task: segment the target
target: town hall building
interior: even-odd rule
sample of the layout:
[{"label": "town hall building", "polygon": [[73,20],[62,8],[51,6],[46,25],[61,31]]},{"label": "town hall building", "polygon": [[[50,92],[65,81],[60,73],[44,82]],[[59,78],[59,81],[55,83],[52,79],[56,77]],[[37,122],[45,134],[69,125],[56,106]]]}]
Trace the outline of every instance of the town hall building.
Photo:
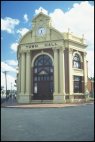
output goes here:
[{"label": "town hall building", "polygon": [[18,68],[19,70],[17,76],[17,99],[18,103],[58,103],[75,102],[81,100],[85,100],[85,96],[87,88],[87,68],[86,53],[86,49],[87,45],[85,43],[84,37],[78,37],[69,32],[71,31],[62,33],[55,29],[52,25],[50,17],[40,12],[38,15],[33,18],[32,23],[32,30],[28,31],[21,39],[18,46],[17,52]]}]

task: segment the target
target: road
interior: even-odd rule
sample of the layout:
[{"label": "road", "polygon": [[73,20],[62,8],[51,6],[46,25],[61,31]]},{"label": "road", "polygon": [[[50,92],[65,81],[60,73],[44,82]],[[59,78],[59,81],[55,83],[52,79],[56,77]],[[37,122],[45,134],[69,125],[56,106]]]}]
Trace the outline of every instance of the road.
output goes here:
[{"label": "road", "polygon": [[87,104],[89,105],[84,105],[72,107],[58,108],[41,108],[29,109],[21,108],[1,108],[1,141],[93,141],[94,139],[94,105],[92,104]]}]

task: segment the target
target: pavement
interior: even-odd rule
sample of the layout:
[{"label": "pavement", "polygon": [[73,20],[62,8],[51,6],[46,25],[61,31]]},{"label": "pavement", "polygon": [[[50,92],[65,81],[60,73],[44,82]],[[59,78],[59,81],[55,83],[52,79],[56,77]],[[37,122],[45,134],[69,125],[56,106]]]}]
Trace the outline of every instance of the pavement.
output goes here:
[{"label": "pavement", "polygon": [[84,103],[72,103],[58,104],[18,104],[15,98],[10,97],[10,98],[2,102],[1,107],[12,108],[58,108],[69,107],[83,105],[89,104],[93,104],[94,102],[95,101],[91,101]]},{"label": "pavement", "polygon": [[[81,105],[76,107],[48,108],[44,108],[38,109],[40,108],[32,109],[28,108],[26,109],[18,108],[20,109],[14,108],[5,108],[7,107],[1,108],[1,141],[94,141],[94,105],[92,104],[88,104],[90,105]],[[43,105],[42,103],[41,106]],[[36,105],[31,105],[34,106]]]}]

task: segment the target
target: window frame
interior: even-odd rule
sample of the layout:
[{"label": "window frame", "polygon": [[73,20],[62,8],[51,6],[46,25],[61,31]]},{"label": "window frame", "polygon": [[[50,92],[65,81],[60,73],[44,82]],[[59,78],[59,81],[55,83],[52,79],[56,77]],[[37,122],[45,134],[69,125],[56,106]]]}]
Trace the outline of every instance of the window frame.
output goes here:
[{"label": "window frame", "polygon": [[[79,69],[81,69],[81,63],[80,56],[76,53],[73,58],[73,67]],[[75,58],[76,58],[76,59],[75,60]]]},{"label": "window frame", "polygon": [[[82,76],[78,76],[74,75],[73,78],[73,92],[76,93],[83,93],[82,84],[83,86],[82,81]],[[77,79],[76,80],[76,78],[77,78]],[[78,80],[78,78],[79,78],[79,79]],[[76,90],[76,88],[77,88],[77,89]]]}]

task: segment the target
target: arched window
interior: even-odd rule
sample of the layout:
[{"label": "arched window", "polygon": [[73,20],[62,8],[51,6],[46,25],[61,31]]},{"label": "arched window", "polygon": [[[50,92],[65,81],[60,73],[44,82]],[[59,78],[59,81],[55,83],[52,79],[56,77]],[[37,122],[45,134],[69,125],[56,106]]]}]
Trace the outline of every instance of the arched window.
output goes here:
[{"label": "arched window", "polygon": [[76,68],[81,68],[81,63],[80,56],[76,53],[73,58],[73,67]]},{"label": "arched window", "polygon": [[52,72],[53,72],[53,68],[52,61],[50,57],[46,55],[41,55],[35,60],[34,65],[34,73],[38,74],[37,73],[39,74],[40,73],[43,71],[48,73],[48,74]]}]

